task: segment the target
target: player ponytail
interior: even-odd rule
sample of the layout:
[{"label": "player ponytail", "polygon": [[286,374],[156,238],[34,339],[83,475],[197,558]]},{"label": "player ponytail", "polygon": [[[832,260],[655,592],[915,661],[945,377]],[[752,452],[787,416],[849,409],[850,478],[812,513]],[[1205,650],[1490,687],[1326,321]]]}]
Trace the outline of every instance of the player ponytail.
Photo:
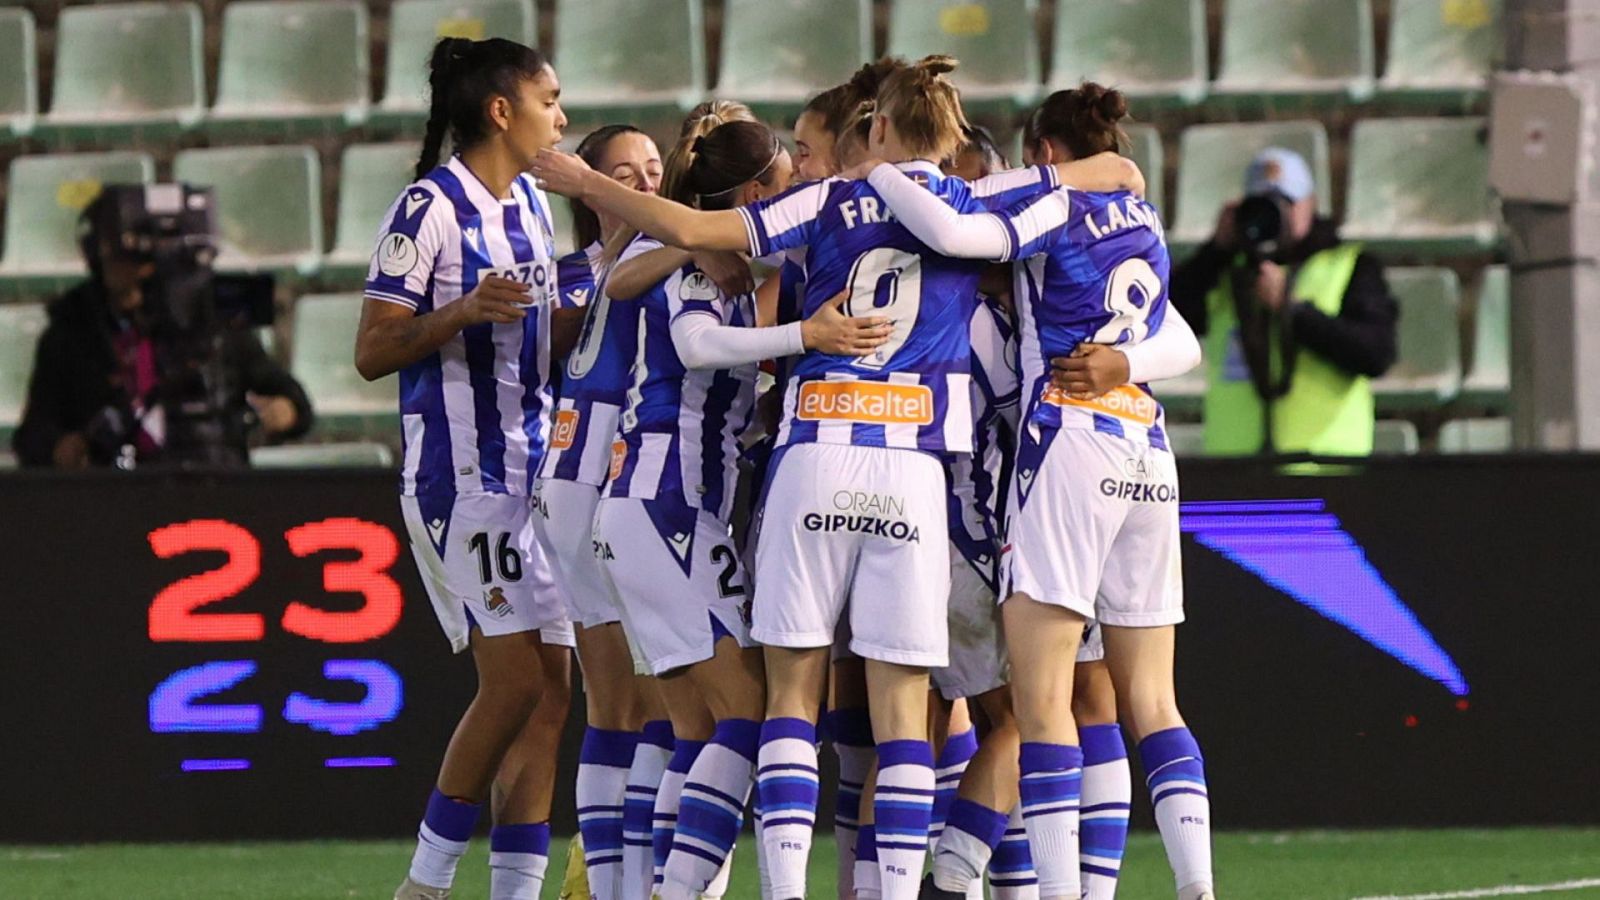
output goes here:
[{"label": "player ponytail", "polygon": [[684,188],[693,195],[694,205],[705,210],[731,209],[736,205],[738,189],[753,180],[765,186],[773,184],[779,159],[785,151],[777,136],[763,123],[738,121],[724,124],[693,141],[690,151],[691,162],[685,175]]},{"label": "player ponytail", "polygon": [[940,161],[950,158],[964,142],[968,124],[960,103],[959,91],[947,76],[960,64],[950,56],[934,55],[894,71],[883,82],[877,95],[877,113],[892,123],[903,147],[918,158]]},{"label": "player ponytail", "polygon": [[1024,127],[1024,145],[1037,154],[1042,141],[1052,141],[1064,147],[1074,159],[1083,159],[1105,151],[1121,151],[1127,144],[1127,137],[1119,123],[1129,114],[1126,100],[1122,92],[1091,82],[1082,82],[1078,88],[1058,91],[1050,95],[1028,118]]},{"label": "player ponytail", "polygon": [[493,96],[504,96],[516,102],[521,81],[538,78],[550,64],[539,51],[516,42],[498,38],[475,41],[463,38],[446,37],[436,43],[429,64],[430,107],[422,149],[416,166],[415,177],[420,179],[439,164],[447,133],[456,153],[472,147],[489,135],[485,106]]},{"label": "player ponytail", "polygon": [[884,56],[875,62],[865,64],[855,72],[849,81],[822,91],[806,103],[800,114],[815,114],[822,129],[836,139],[846,135],[855,122],[872,111],[880,86],[891,73],[905,66],[904,60]]},{"label": "player ponytail", "polygon": [[[641,130],[630,124],[607,124],[586,135],[577,147],[576,154],[592,168],[599,168],[613,138],[628,134],[644,134]],[[584,249],[602,238],[599,216],[578,198],[571,198],[570,202],[573,218],[573,228],[577,247]]]}]

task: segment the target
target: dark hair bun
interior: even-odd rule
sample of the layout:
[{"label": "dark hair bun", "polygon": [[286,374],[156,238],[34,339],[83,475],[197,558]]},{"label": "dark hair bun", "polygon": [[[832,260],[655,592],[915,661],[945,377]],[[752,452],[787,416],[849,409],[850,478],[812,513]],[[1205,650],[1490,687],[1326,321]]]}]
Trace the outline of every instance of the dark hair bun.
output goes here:
[{"label": "dark hair bun", "polygon": [[1101,122],[1106,126],[1114,125],[1129,114],[1126,100],[1122,92],[1091,82],[1083,82],[1079,89],[1083,104]]}]

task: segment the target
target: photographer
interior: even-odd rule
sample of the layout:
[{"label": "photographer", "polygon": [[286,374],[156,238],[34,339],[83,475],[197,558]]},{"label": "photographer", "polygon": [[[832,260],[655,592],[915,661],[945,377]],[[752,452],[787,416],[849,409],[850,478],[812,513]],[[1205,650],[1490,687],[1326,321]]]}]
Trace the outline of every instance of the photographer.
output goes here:
[{"label": "photographer", "polygon": [[1284,148],[1267,148],[1255,156],[1245,174],[1245,197],[1223,207],[1213,238],[1172,273],[1169,296],[1197,334],[1204,335],[1208,377],[1204,406],[1204,441],[1207,454],[1302,453],[1357,456],[1371,454],[1375,413],[1369,379],[1383,374],[1395,362],[1397,306],[1385,282],[1382,264],[1358,244],[1340,242],[1334,221],[1316,214],[1313,179],[1304,158]]},{"label": "photographer", "polygon": [[[79,241],[90,270],[90,278],[50,303],[50,323],[40,339],[23,419],[12,440],[21,465],[71,469],[116,465],[124,468],[155,462],[170,464],[246,465],[248,434],[257,424],[271,441],[304,435],[313,421],[305,390],[266,353],[246,322],[225,320],[211,308],[224,289],[209,270],[209,256],[179,259],[177,265],[139,241],[125,239],[132,229],[126,207],[142,208],[141,188],[108,188],[82,215]],[[179,316],[173,313],[191,295],[190,307],[204,306],[203,315],[187,309]]]}]

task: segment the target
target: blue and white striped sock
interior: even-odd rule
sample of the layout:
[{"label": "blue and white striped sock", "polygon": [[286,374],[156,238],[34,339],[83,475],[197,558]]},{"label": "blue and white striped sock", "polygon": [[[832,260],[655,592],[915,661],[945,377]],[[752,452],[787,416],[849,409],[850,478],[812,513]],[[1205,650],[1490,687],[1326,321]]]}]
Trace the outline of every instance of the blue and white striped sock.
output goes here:
[{"label": "blue and white striped sock", "polygon": [[1025,741],[1021,746],[1020,757],[1021,780],[1020,785],[1021,811],[1038,879],[1040,900],[1081,899],[1078,824],[1083,754],[1078,746]]},{"label": "blue and white striped sock", "polygon": [[766,856],[773,897],[783,900],[806,897],[806,873],[818,801],[818,762],[815,725],[800,718],[774,718],[761,725],[756,784],[764,817],[762,851]]},{"label": "blue and white striped sock", "polygon": [[601,900],[613,900],[618,897],[623,859],[623,813],[627,780],[640,736],[637,732],[605,730],[592,727],[586,729],[580,751],[575,793],[579,831],[582,837],[585,866],[592,896]]},{"label": "blue and white striped sock", "polygon": [[682,788],[695,761],[706,742],[678,738],[675,743],[675,750],[658,787],[652,822],[653,885],[658,891],[663,883],[665,865],[671,850],[679,813]]},{"label": "blue and white striped sock", "polygon": [[491,830],[491,849],[489,860],[491,875],[490,900],[539,900],[548,863],[550,827],[548,823],[497,825]]},{"label": "blue and white striped sock", "polygon": [[712,738],[698,754],[682,788],[676,831],[664,871],[664,886],[675,890],[662,892],[669,900],[678,888],[688,896],[705,892],[728,858],[738,836],[753,780],[755,763],[760,741],[760,723],[751,720],[731,719],[718,722]]},{"label": "blue and white striped sock", "polygon": [[1127,754],[1120,727],[1114,723],[1080,727],[1079,732],[1084,758],[1080,815],[1080,869],[1085,900],[1113,900],[1115,894],[1127,838],[1132,788]]},{"label": "blue and white striped sock", "polygon": [[878,744],[879,771],[876,779],[873,808],[882,897],[886,900],[916,900],[926,855],[934,791],[933,753],[929,742],[921,740],[892,740]]},{"label": "blue and white striped sock", "polygon": [[854,865],[855,900],[881,900],[881,879],[875,829],[872,823],[860,826],[857,846],[858,850]]},{"label": "blue and white striped sock", "polygon": [[1006,831],[1007,815],[963,798],[956,798],[950,806],[949,817],[940,842],[934,853],[932,870],[935,885],[943,890],[969,893],[976,884],[981,890],[982,876]]},{"label": "blue and white striped sock", "polygon": [[1004,834],[990,861],[988,873],[992,900],[1039,900],[1038,882],[1019,805],[1012,810],[1008,818]]},{"label": "blue and white striped sock", "polygon": [[422,822],[419,827],[418,842],[409,871],[409,877],[414,883],[437,888],[448,888],[452,886],[457,864],[467,848],[480,811],[480,804],[461,802],[445,796],[435,788],[431,793]]},{"label": "blue and white striped sock", "polygon": [[965,732],[949,735],[937,758],[935,765],[935,793],[931,816],[929,838],[929,850],[937,856],[938,842],[945,827],[949,811],[955,800],[961,779],[978,748],[978,741],[975,728],[970,728]]},{"label": "blue and white striped sock", "polygon": [[1180,727],[1149,734],[1138,744],[1157,822],[1180,896],[1188,897],[1210,889],[1213,882],[1209,800],[1200,748],[1188,728]]},{"label": "blue and white striped sock", "polygon": [[835,803],[834,829],[837,857],[838,897],[843,900],[854,897],[854,873],[862,794],[876,758],[869,715],[866,709],[838,709],[828,715],[828,724],[838,761],[838,787]]},{"label": "blue and white striped sock", "polygon": [[623,813],[623,849],[622,900],[648,900],[652,890],[653,870],[652,821],[657,792],[673,752],[674,739],[670,721],[657,720],[645,724],[628,774]]}]

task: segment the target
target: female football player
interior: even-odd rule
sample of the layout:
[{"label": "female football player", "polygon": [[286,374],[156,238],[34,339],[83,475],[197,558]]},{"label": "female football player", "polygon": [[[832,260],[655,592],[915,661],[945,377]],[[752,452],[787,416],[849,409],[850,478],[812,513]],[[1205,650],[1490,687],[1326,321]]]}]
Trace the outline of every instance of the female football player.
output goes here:
[{"label": "female football player", "polygon": [[[391,207],[369,270],[355,352],[356,369],[368,380],[399,371],[404,448],[401,494],[414,554],[438,617],[455,651],[471,648],[479,685],[445,752],[408,875],[396,898],[444,898],[497,772],[510,775],[511,795],[502,797],[491,839],[492,897],[536,897],[549,852],[548,800],[518,795],[539,790],[546,779],[504,771],[529,759],[517,745],[546,738],[525,727],[542,694],[561,685],[569,659],[570,628],[530,524],[529,494],[548,434],[548,379],[555,272],[548,201],[524,173],[537,151],[555,146],[566,123],[556,73],[540,52],[510,41],[451,39],[439,41],[430,60],[431,110],[416,178]],[[456,153],[441,163],[439,151],[448,132]]]},{"label": "female football player", "polygon": [[[898,216],[929,245],[956,256],[1022,261],[1017,268],[1017,297],[1023,334],[1025,425],[1017,451],[1002,568],[1003,619],[1012,661],[1012,688],[1021,735],[1021,806],[1043,898],[1080,897],[1079,804],[1085,761],[1072,711],[1073,663],[1089,617],[1103,630],[1106,664],[1124,722],[1138,741],[1156,813],[1182,900],[1212,896],[1208,806],[1200,750],[1177,711],[1172,675],[1173,627],[1182,617],[1176,473],[1165,437],[1161,407],[1142,384],[1178,374],[1199,361],[1197,342],[1189,353],[1154,362],[1140,344],[1170,316],[1181,334],[1189,331],[1166,305],[1167,254],[1158,212],[1127,192],[1092,194],[1063,189],[1021,202],[996,216],[966,216],[928,198],[891,166],[877,165],[869,177]],[[1118,92],[1089,84],[1051,96],[1032,122],[1033,153],[1042,158],[1082,158],[1117,147],[1126,104]],[[1064,390],[1051,384],[1052,358],[1068,355],[1113,369],[1123,385],[1099,397],[1084,379]],[[1114,858],[1091,847],[1087,870],[1115,882]]]}]

